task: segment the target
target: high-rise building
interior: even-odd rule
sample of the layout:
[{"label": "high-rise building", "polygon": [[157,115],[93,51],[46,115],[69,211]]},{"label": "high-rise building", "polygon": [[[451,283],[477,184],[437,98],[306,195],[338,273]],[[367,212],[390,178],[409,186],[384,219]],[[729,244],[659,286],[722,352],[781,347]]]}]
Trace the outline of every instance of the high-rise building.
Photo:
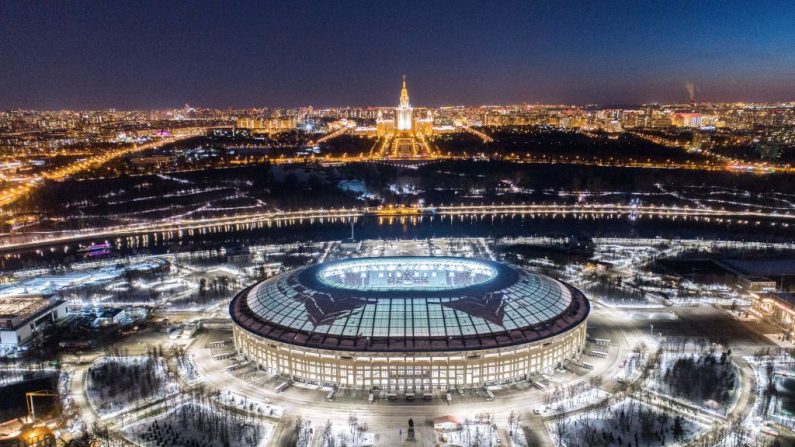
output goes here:
[{"label": "high-rise building", "polygon": [[236,120],[236,127],[239,129],[249,129],[256,133],[275,133],[287,131],[295,129],[297,121],[294,116],[288,116],[286,117],[264,118],[241,117]]},{"label": "high-rise building", "polygon": [[697,128],[702,127],[702,116],[700,113],[686,112],[680,112],[673,115],[671,124],[677,127],[684,127]]},{"label": "high-rise building", "polygon": [[[394,110],[394,117],[385,117],[381,110],[377,112],[375,133],[377,137],[385,139],[378,146],[376,153],[382,158],[411,159],[423,159],[429,157],[435,152],[427,138],[433,136],[433,117],[430,111],[425,112],[423,118],[416,118],[414,110],[410,103],[405,76],[404,77],[398,106]],[[420,109],[418,114],[423,115]]]},{"label": "high-rise building", "polygon": [[398,131],[411,131],[413,126],[413,111],[409,101],[406,83],[406,79],[404,74],[399,106],[396,110],[395,118],[396,120],[396,127]]}]

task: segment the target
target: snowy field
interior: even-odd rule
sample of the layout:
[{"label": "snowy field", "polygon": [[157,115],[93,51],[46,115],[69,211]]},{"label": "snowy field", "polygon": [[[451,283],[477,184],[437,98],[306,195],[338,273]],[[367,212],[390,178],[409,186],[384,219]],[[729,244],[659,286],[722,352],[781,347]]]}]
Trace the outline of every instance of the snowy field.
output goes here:
[{"label": "snowy field", "polygon": [[724,414],[733,404],[737,400],[739,383],[737,377],[737,370],[728,356],[723,356],[719,353],[714,354],[708,353],[703,354],[693,353],[663,353],[660,363],[660,367],[655,369],[654,373],[650,378],[649,389],[678,400],[683,400],[693,404],[705,410]]},{"label": "snowy field", "polygon": [[538,408],[538,414],[548,415],[564,413],[584,408],[597,403],[607,398],[610,394],[598,388],[594,388],[589,390],[583,391],[575,395],[566,397],[559,400],[554,400],[543,406]]},{"label": "snowy field", "polygon": [[548,429],[556,445],[575,446],[610,446],[619,447],[631,444],[652,447],[669,446],[690,438],[702,430],[700,425],[686,418],[640,403],[630,397],[612,405],[592,410],[580,415],[557,419],[548,423]]},{"label": "snowy field", "polygon": [[245,397],[227,390],[216,397],[214,399],[218,402],[225,405],[237,407],[253,413],[274,418],[281,418],[284,412],[284,407],[270,403],[268,399],[265,399],[265,402],[255,401],[250,401]]},{"label": "snowy field", "polygon": [[373,433],[361,432],[355,432],[346,428],[335,431],[335,446],[360,447],[366,447],[375,446],[375,438]]},{"label": "snowy field", "polygon": [[180,353],[179,355],[175,355],[172,361],[180,377],[185,383],[190,385],[195,383],[199,380],[200,376],[199,372],[195,364],[195,354],[188,354]]},{"label": "snowy field", "polygon": [[81,432],[86,428],[84,421],[80,418],[78,409],[71,392],[73,373],[69,370],[63,370],[59,376],[58,385],[58,393],[59,393],[65,430],[69,433],[74,434]]},{"label": "snowy field", "polygon": [[795,418],[792,411],[792,402],[795,402],[795,392],[792,388],[793,379],[795,375],[795,358],[785,353],[777,355],[755,356],[745,357],[754,371],[757,386],[756,393],[757,397],[755,401],[753,410],[745,422],[747,426],[757,431],[768,423],[779,424],[790,429],[795,429]]},{"label": "snowy field", "polygon": [[142,445],[157,447],[177,446],[196,447],[263,447],[267,445],[273,432],[273,425],[255,418],[245,417],[233,412],[216,410],[205,405],[194,403],[186,403],[172,409],[168,413],[131,425],[123,430],[126,436]]},{"label": "snowy field", "polygon": [[467,447],[478,446],[497,446],[498,441],[497,430],[490,423],[474,423],[470,424],[465,424],[462,430],[447,432],[440,434],[440,439],[443,444],[447,445]]},{"label": "snowy field", "polygon": [[504,426],[505,432],[509,434],[509,438],[513,447],[530,447],[524,431],[517,423],[512,430],[509,424]]},{"label": "snowy field", "polygon": [[95,361],[88,371],[86,381],[89,400],[99,416],[106,416],[116,414],[138,401],[162,398],[179,391],[179,387],[169,376],[162,358],[150,356],[133,356],[129,357],[103,357]]}]

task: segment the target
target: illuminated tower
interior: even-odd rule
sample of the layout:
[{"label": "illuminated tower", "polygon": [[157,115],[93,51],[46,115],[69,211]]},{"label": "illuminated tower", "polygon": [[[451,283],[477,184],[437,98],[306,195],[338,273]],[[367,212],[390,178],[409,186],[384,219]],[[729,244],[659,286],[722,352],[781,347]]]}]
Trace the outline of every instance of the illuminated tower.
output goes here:
[{"label": "illuminated tower", "polygon": [[396,126],[398,131],[411,131],[412,127],[412,109],[409,102],[409,98],[406,85],[405,74],[403,80],[403,84],[401,92],[399,107],[396,110]]}]

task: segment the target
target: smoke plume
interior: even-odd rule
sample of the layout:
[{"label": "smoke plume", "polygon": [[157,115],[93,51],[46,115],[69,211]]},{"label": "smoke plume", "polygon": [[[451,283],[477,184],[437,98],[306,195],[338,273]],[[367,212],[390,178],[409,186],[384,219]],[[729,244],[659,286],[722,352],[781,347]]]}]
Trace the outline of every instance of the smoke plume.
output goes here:
[{"label": "smoke plume", "polygon": [[689,98],[692,103],[695,99],[695,85],[692,81],[688,81],[685,83],[685,87],[689,95]]}]

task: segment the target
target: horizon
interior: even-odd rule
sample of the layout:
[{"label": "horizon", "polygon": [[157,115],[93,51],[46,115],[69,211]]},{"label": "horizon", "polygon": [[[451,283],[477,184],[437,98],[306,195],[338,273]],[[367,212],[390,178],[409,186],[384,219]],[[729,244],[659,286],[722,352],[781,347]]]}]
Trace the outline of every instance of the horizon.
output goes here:
[{"label": "horizon", "polygon": [[[557,107],[586,109],[590,108],[599,109],[630,109],[650,106],[667,107],[689,107],[694,108],[716,106],[734,106],[738,105],[751,106],[790,106],[795,105],[795,99],[790,100],[754,101],[687,102],[658,102],[627,104],[607,104],[589,103],[585,104],[565,103],[532,103],[528,102],[514,103],[453,104],[434,105],[432,106],[421,104],[411,106],[415,109],[472,108],[493,108],[526,107],[553,108]],[[276,105],[260,105],[244,107],[212,107],[194,104],[189,101],[181,106],[177,106],[154,108],[121,108],[112,106],[103,108],[87,108],[83,109],[75,108],[47,109],[25,108],[12,108],[0,111],[8,113],[16,111],[25,112],[106,112],[175,111],[188,108],[210,110],[279,110],[283,109],[288,110],[311,107],[315,110],[356,109],[394,109],[395,105],[375,105],[371,104],[357,105],[347,104],[320,106],[312,103],[287,107]]]}]

